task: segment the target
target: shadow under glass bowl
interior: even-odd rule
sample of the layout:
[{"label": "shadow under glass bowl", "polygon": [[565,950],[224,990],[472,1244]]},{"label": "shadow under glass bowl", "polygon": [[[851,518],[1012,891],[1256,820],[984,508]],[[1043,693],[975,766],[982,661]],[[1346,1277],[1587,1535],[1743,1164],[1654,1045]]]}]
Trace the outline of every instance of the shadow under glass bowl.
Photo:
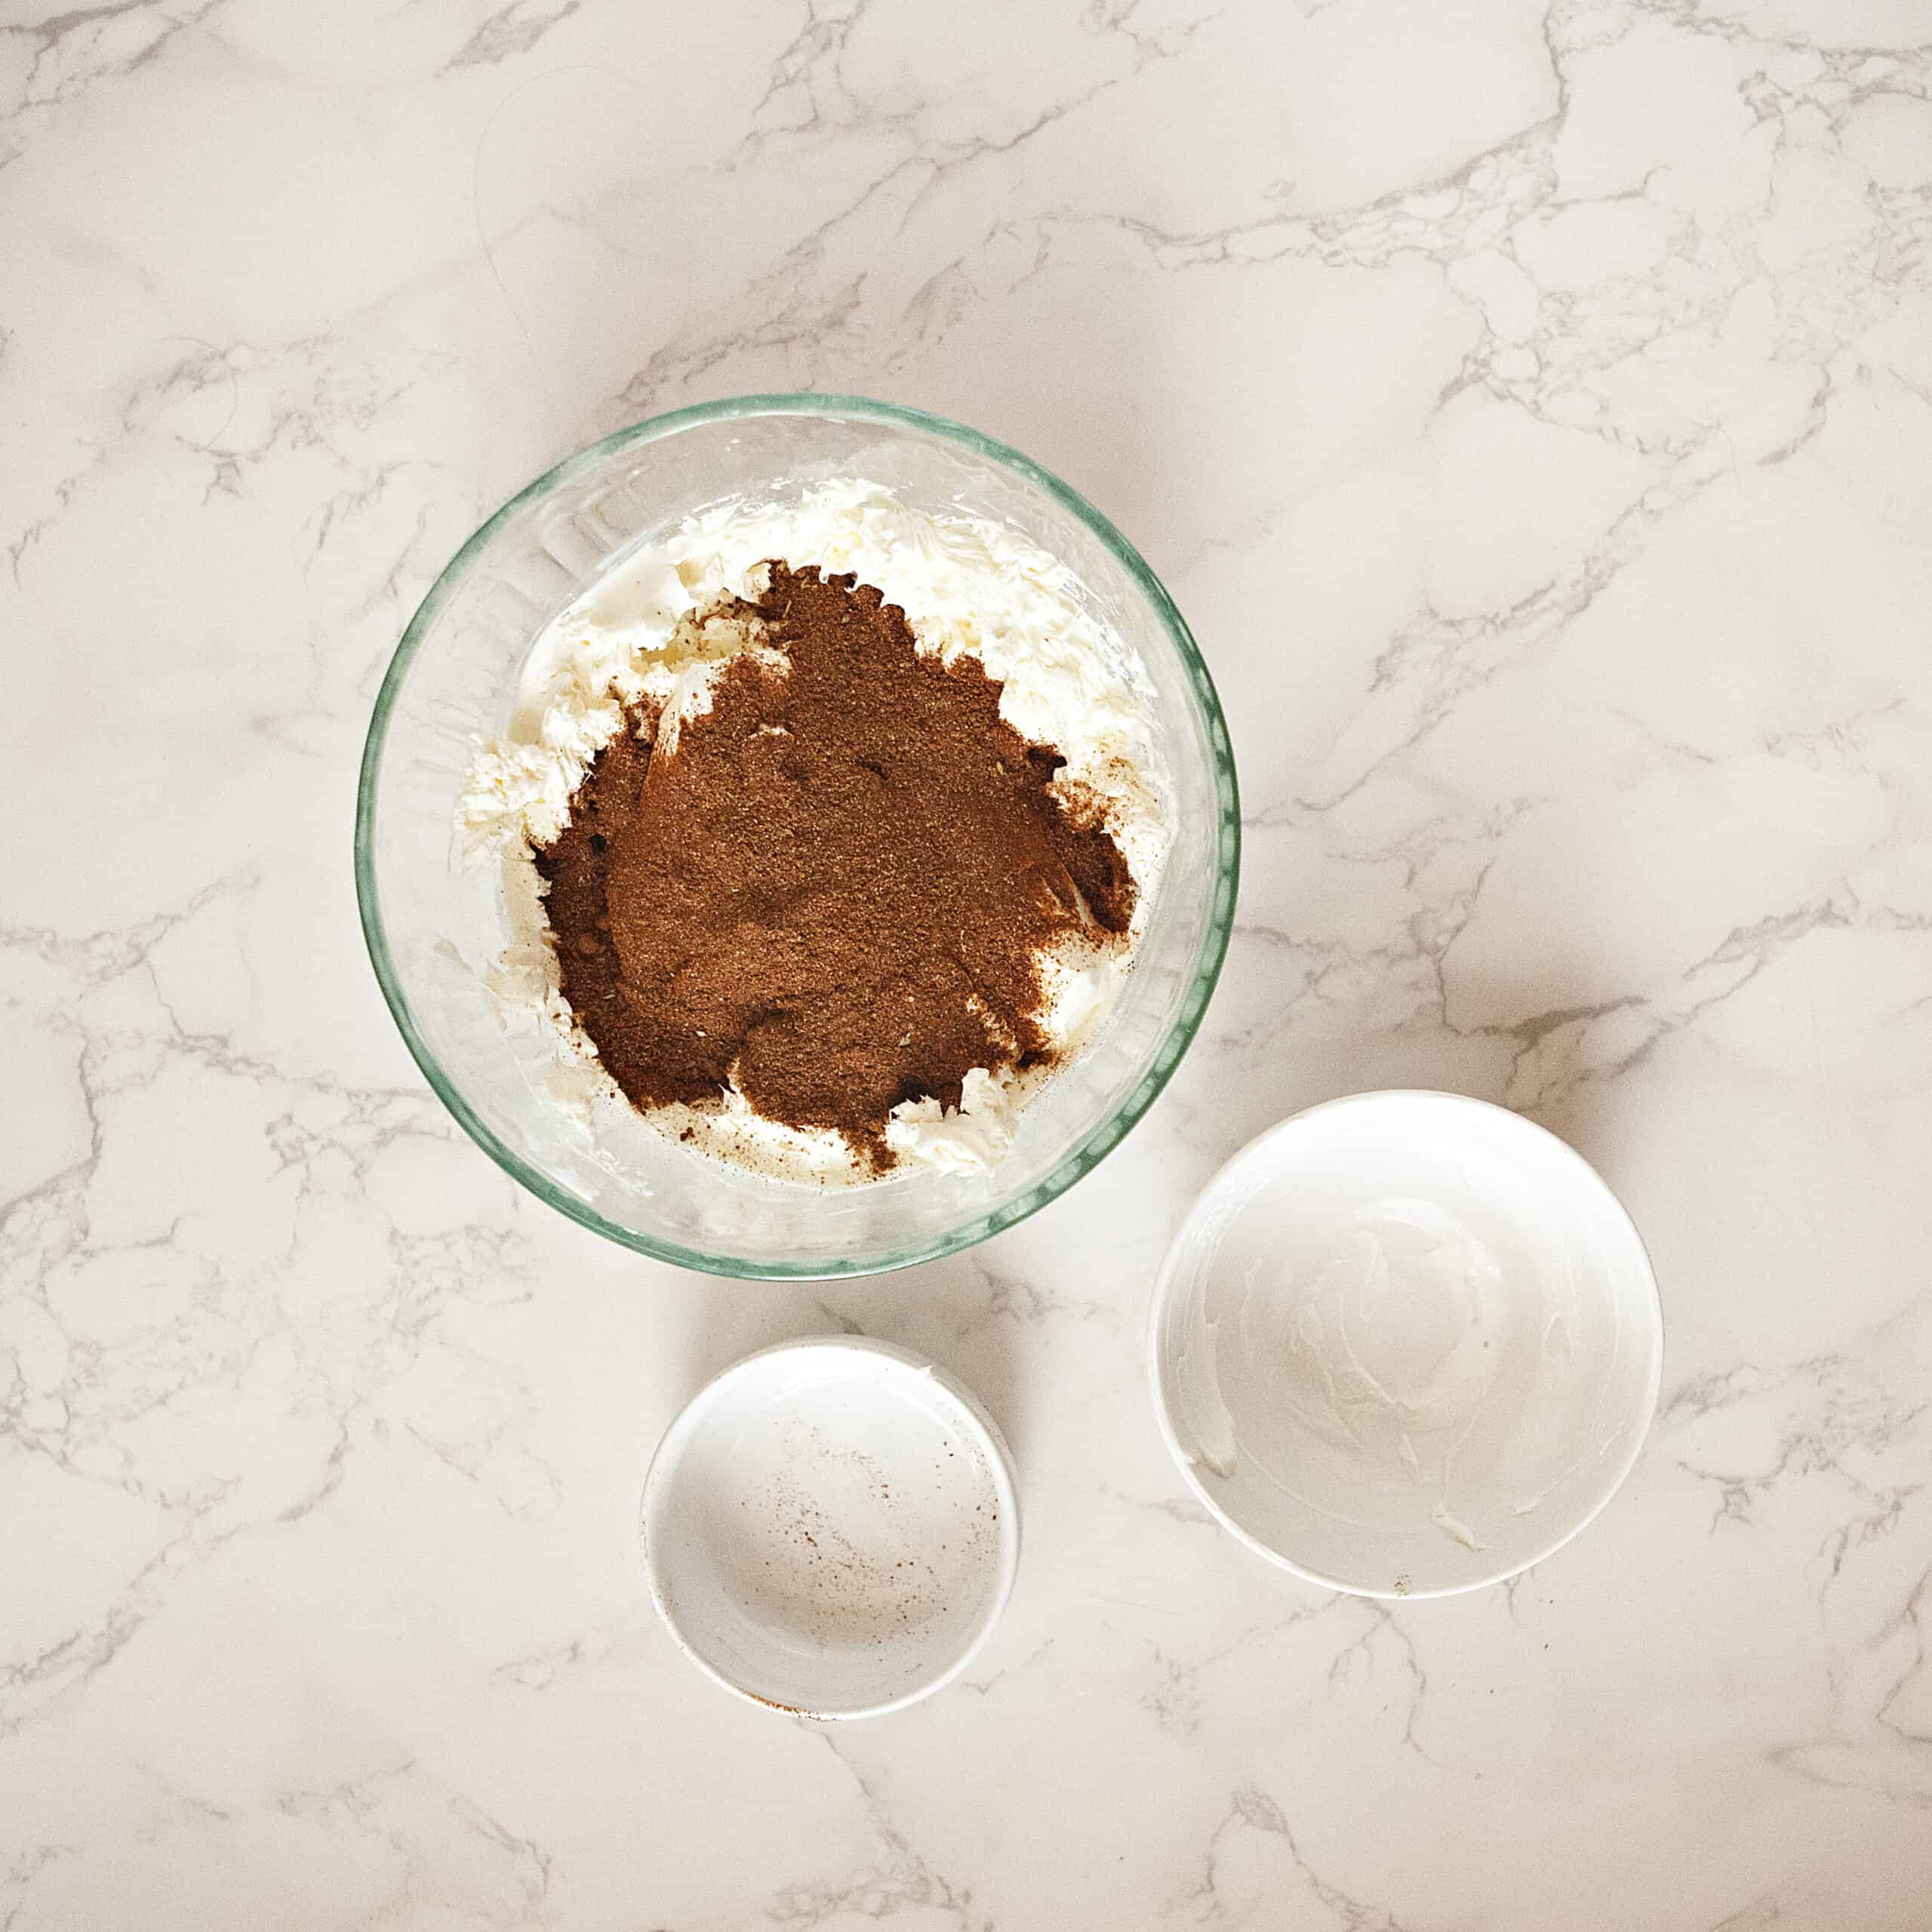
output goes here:
[{"label": "shadow under glass bowl", "polygon": [[[677,411],[620,432],[561,463],[508,503],[468,540],[434,584],[405,631],[378,695],[361,764],[354,856],[361,924],[380,983],[404,1038],[432,1088],[463,1127],[509,1174],[558,1211],[631,1249],[684,1266],[743,1278],[826,1278],[881,1272],[958,1251],[1012,1225],[1062,1194],[1118,1143],[1157,1096],[1195,1036],[1224,957],[1235,905],[1241,833],[1233,756],[1214,687],[1187,626],[1154,573],[1112,525],[1069,488],[1015,451],[953,422],[863,398],[802,394],[740,397]],[[667,536],[695,509],[739,497],[783,507],[820,482],[854,475],[884,485],[912,510],[969,515],[1007,527],[1066,565],[1089,611],[1137,658],[1153,690],[1156,738],[1169,769],[1164,804],[1171,843],[1131,973],[1089,1045],[1026,1107],[1013,1147],[993,1169],[975,1174],[903,1171],[869,1186],[828,1189],[771,1180],[694,1152],[614,1107],[587,1128],[546,1091],[555,1043],[540,1023],[509,1023],[485,982],[508,936],[499,869],[463,866],[457,807],[478,742],[506,728],[528,654],[543,627],[615,556]]]}]

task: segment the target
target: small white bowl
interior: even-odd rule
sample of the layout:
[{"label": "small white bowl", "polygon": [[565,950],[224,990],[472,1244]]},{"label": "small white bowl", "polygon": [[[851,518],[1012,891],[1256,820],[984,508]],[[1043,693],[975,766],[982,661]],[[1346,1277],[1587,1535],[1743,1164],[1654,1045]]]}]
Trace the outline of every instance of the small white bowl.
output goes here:
[{"label": "small white bowl", "polygon": [[1155,1400],[1164,1432],[1191,1486],[1219,1520],[1255,1551],[1311,1581],[1370,1597],[1444,1595],[1499,1582],[1542,1560],[1580,1531],[1607,1503],[1633,1464],[1655,1407],[1662,1364],[1663,1324],[1654,1275],[1635,1226],[1604,1181],[1573,1149],[1509,1111],[1456,1094],[1399,1091],[1359,1095],[1313,1108],[1263,1133],[1220,1171],[1197,1202],[1166,1256],[1154,1296],[1150,1340]]},{"label": "small white bowl", "polygon": [[754,1702],[791,1714],[826,1720],[878,1715],[931,1694],[963,1670],[997,1621],[1011,1593],[1019,1555],[1019,1508],[1011,1457],[995,1425],[968,1390],[928,1360],[873,1340],[834,1336],[783,1344],[743,1358],[711,1381],[672,1422],[654,1457],[644,1490],[641,1532],[652,1597],[681,1648],[722,1686]]}]

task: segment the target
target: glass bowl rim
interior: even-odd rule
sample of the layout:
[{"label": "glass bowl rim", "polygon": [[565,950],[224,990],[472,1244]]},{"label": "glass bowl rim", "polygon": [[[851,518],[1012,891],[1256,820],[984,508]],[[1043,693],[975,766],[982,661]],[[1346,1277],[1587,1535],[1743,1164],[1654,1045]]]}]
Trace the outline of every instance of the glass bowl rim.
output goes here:
[{"label": "glass bowl rim", "polygon": [[[1091,1171],[1140,1121],[1168,1083],[1197,1035],[1225,959],[1232,928],[1242,840],[1238,781],[1229,734],[1212,678],[1186,622],[1152,568],[1114,524],[1072,487],[1011,446],[946,417],[861,396],[817,392],[752,393],[690,405],[624,427],[567,456],[514,494],[470,535],[438,574],[402,633],[376,697],[359,768],[354,841],[355,878],[361,933],[383,995],[411,1057],[439,1100],[465,1131],[507,1174],[551,1208],[620,1245],[663,1263],[737,1279],[838,1279],[883,1273],[961,1252],[1044,1208]],[[1034,485],[1085,525],[1122,566],[1157,616],[1182,659],[1207,728],[1217,799],[1217,875],[1206,924],[1178,1020],[1164,1037],[1154,1064],[1123,1101],[1022,1195],[940,1235],[875,1259],[816,1262],[758,1262],[703,1252],[616,1223],[558,1185],[505,1143],[471,1106],[417,1027],[384,928],[374,869],[375,795],[390,718],[408,672],[426,635],[488,540],[520,509],[617,452],[697,425],[764,416],[865,419],[950,441]]]}]

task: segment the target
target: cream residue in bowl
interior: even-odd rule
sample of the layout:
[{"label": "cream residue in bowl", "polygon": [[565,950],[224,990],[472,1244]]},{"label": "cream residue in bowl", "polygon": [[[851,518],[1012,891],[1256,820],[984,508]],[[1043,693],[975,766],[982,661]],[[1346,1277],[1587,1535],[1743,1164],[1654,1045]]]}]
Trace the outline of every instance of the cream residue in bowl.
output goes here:
[{"label": "cream residue in bowl", "polygon": [[1628,1220],[1583,1163],[1529,1122],[1454,1096],[1364,1096],[1287,1122],[1224,1170],[1176,1245],[1155,1326],[1162,1390],[1177,1445],[1210,1500],[1254,1540],[1312,1573],[1389,1590],[1456,1586],[1491,1567],[1506,1574],[1562,1535],[1564,1518],[1608,1481],[1645,1417],[1645,1380],[1656,1372],[1654,1290]]},{"label": "cream residue in bowl", "polygon": [[[1414,1487],[1427,1498],[1431,1521],[1469,1549],[1484,1546],[1451,1506],[1459,1457],[1479,1432],[1487,1443],[1509,1437],[1551,1393],[1549,1369],[1561,1375],[1576,1314],[1569,1271],[1538,1272],[1515,1232],[1472,1204],[1399,1197],[1371,1201],[1318,1225],[1287,1221],[1277,1229],[1280,1245],[1222,1272],[1198,1305],[1190,1353],[1213,1369],[1201,1386],[1211,1418],[1201,1459],[1220,1478],[1231,1477],[1244,1449],[1275,1481],[1324,1510],[1358,1520],[1321,1494],[1317,1472],[1346,1464],[1352,1483]],[[1510,1502],[1518,1513],[1535,1506],[1533,1492]],[[1249,1417],[1244,1444],[1234,1415]]]}]

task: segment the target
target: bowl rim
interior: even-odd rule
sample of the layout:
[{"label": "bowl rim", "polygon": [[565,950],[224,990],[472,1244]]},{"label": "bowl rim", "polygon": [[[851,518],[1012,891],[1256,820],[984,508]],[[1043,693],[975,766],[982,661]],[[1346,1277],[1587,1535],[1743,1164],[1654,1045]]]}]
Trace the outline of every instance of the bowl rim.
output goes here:
[{"label": "bowl rim", "polygon": [[[1345,1594],[1389,1601],[1414,1602],[1460,1595],[1509,1581],[1550,1558],[1591,1525],[1621,1491],[1651,1435],[1661,1388],[1666,1339],[1661,1296],[1654,1260],[1629,1209],[1596,1167],[1561,1136],[1512,1108],[1444,1088],[1400,1088],[1365,1091],[1317,1103],[1281,1118],[1252,1137],[1220,1165],[1196,1195],[1164,1254],[1150,1300],[1146,1330],[1146,1361],[1154,1409],[1163,1439],[1189,1489],[1217,1524],[1260,1558],[1309,1583]],[[1464,1582],[1423,1589],[1397,1589],[1354,1583],[1310,1567],[1272,1546],[1236,1521],[1208,1491],[1182,1443],[1174,1421],[1164,1367],[1162,1325],[1173,1299],[1182,1251],[1210,1208],[1211,1200],[1227,1175],[1266,1143],[1319,1115],[1374,1103],[1418,1099],[1502,1115],[1548,1141],[1596,1186],[1633,1239],[1642,1269],[1653,1352],[1649,1374],[1629,1438],[1601,1496],[1588,1510],[1524,1559]]]},{"label": "bowl rim", "polygon": [[[660,1438],[648,1467],[638,1505],[638,1533],[648,1586],[654,1606],[679,1650],[707,1676],[728,1692],[760,1708],[817,1722],[844,1722],[884,1715],[930,1697],[959,1677],[982,1650],[1005,1611],[1016,1583],[1021,1549],[1022,1524],[1017,1472],[1009,1445],[995,1421],[968,1386],[931,1358],[897,1345],[860,1335],[820,1333],[775,1343],[741,1357],[712,1375],[677,1412]],[[1000,1512],[993,1568],[980,1610],[956,1650],[941,1668],[906,1692],[873,1703],[831,1711],[779,1704],[754,1692],[728,1674],[695,1644],[678,1620],[651,1528],[653,1503],[669,1496],[691,1439],[726,1387],[755,1364],[771,1357],[811,1349],[880,1357],[926,1378],[949,1398],[985,1457]]]},{"label": "bowl rim", "polygon": [[[961,1252],[1030,1217],[1082,1179],[1139,1121],[1166,1085],[1196,1036],[1223,964],[1232,933],[1240,871],[1241,829],[1238,777],[1226,723],[1210,672],[1188,625],[1158,576],[1117,527],[1072,487],[1013,447],[946,417],[861,396],[816,391],[746,394],[691,405],[629,425],[565,457],[510,497],[470,535],[439,573],[405,627],[377,691],[359,765],[354,838],[354,873],[361,934],[384,1000],[413,1059],[438,1099],[465,1131],[506,1173],[552,1208],[626,1248],[672,1265],[736,1279],[832,1280],[883,1273]],[[620,451],[701,425],[761,416],[864,419],[953,442],[1031,483],[1084,524],[1123,567],[1164,628],[1183,662],[1209,741],[1217,806],[1216,888],[1179,1016],[1161,1041],[1153,1061],[1126,1097],[1029,1189],[941,1235],[881,1255],[805,1262],[755,1262],[706,1252],[615,1223],[552,1180],[507,1145],[477,1114],[432,1051],[412,1013],[385,930],[374,865],[377,783],[393,709],[423,641],[480,552],[500,527],[527,504]]]}]

